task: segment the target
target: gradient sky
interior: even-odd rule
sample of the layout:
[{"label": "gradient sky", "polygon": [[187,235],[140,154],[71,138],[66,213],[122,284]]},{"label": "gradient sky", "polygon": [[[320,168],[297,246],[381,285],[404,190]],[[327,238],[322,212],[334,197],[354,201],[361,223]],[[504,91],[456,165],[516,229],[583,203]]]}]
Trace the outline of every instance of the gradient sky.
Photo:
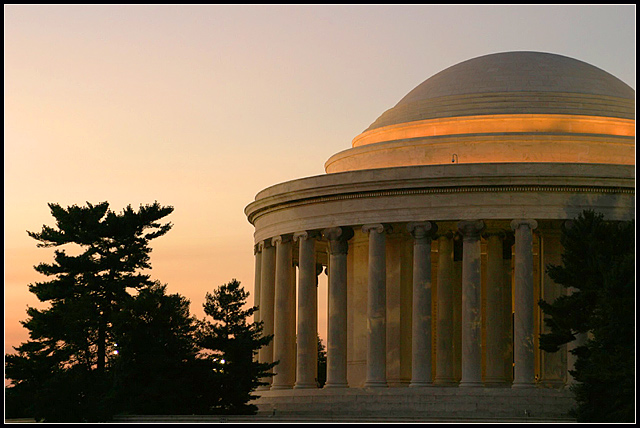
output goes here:
[{"label": "gradient sky", "polygon": [[[503,51],[530,50],[561,54],[590,63],[613,74],[635,89],[635,5],[529,6],[405,5],[262,6],[80,5],[4,5],[5,114],[4,119],[4,263],[5,353],[29,338],[21,324],[28,306],[44,307],[28,290],[27,284],[46,279],[32,270],[35,264],[52,261],[53,249],[39,249],[25,231],[39,231],[43,224],[54,225],[47,203],[56,202],[64,206],[109,201],[113,210],[155,202],[176,207],[168,218],[175,226],[166,236],[152,242],[151,276],[191,300],[191,312],[201,317],[205,293],[235,277],[253,294],[253,229],[242,212],[259,190],[280,182],[324,173],[323,163],[333,154],[350,147],[351,140],[418,84],[445,68],[474,57]],[[326,287],[320,287],[320,305],[326,305]]]}]

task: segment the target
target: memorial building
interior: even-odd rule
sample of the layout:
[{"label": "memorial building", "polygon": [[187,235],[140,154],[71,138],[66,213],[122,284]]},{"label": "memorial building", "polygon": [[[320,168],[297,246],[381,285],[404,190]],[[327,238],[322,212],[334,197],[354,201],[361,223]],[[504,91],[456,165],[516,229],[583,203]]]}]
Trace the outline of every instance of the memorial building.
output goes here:
[{"label": "memorial building", "polygon": [[[326,174],[280,183],[262,190],[244,210],[255,231],[255,287],[256,319],[264,323],[264,334],[274,334],[273,342],[259,351],[260,361],[278,361],[269,385],[256,391],[259,408],[292,414],[310,412],[340,415],[408,415],[445,417],[453,413],[502,417],[519,416],[521,411],[542,417],[562,417],[571,403],[572,343],[555,353],[541,352],[537,343],[545,327],[538,300],[551,301],[568,291],[545,275],[546,265],[561,264],[560,234],[563,223],[578,216],[585,209],[593,209],[612,221],[635,219],[635,91],[616,77],[585,62],[556,54],[533,52],[506,52],[477,57],[452,66],[426,79],[351,141],[353,146],[330,157],[325,164]],[[318,276],[328,275],[327,376],[323,389],[317,387]]]}]

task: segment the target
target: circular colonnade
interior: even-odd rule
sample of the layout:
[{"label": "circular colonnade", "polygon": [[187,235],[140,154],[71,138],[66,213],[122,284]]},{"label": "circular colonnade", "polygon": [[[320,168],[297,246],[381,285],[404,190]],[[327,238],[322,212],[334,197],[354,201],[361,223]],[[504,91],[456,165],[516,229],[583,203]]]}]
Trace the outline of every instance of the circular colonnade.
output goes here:
[{"label": "circular colonnade", "polygon": [[547,264],[561,264],[560,234],[563,223],[588,209],[603,213],[607,219],[623,221],[635,218],[635,91],[610,74],[588,64],[563,56],[533,52],[511,52],[484,56],[460,63],[427,79],[352,141],[352,147],[331,157],[325,165],[327,174],[281,183],[262,190],[244,211],[255,228],[255,282],[256,320],[263,321],[265,334],[274,334],[272,344],[261,349],[258,358],[265,362],[279,361],[266,389],[273,391],[317,389],[318,274],[328,274],[326,391],[350,388],[453,386],[561,387],[571,382],[572,344],[552,355],[538,350],[538,338],[545,328],[537,300],[552,301],[567,291],[545,274]]}]

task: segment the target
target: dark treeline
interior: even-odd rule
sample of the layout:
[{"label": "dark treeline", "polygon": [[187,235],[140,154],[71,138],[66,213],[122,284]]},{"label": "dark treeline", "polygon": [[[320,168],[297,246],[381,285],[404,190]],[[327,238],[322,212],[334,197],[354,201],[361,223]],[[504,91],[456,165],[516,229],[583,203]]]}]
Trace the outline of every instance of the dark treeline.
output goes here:
[{"label": "dark treeline", "polygon": [[540,301],[549,332],[540,336],[540,348],[548,352],[557,352],[562,345],[573,342],[579,334],[586,339],[571,351],[577,357],[575,366],[571,373],[577,382],[572,388],[576,395],[577,407],[574,414],[579,422],[635,422],[635,222],[606,221],[603,215],[592,211],[584,211],[579,217],[566,223],[562,230],[561,241],[563,246],[562,265],[551,265],[546,268],[549,276],[557,283],[567,287],[568,293],[552,302]]},{"label": "dark treeline", "polygon": [[[28,308],[23,326],[29,330],[30,339],[5,356],[5,376],[12,383],[5,390],[5,418],[31,418],[47,422],[78,422],[107,421],[117,414],[252,414],[258,409],[251,402],[251,393],[268,378],[275,363],[258,363],[257,351],[272,340],[272,336],[262,337],[262,323],[248,322],[257,308],[244,309],[249,295],[235,279],[205,294],[204,319],[199,320],[189,314],[189,301],[179,294],[167,294],[165,286],[141,272],[149,267],[150,241],[167,233],[173,225],[160,221],[174,210],[156,203],[133,210],[130,206],[116,215],[106,202],[96,205],[63,207],[49,203],[56,227],[43,226],[41,232],[27,232],[42,248],[56,247],[53,263],[41,263],[34,268],[50,280],[29,285],[29,290],[49,306],[45,309]],[[561,266],[547,266],[549,277],[572,291],[552,302],[540,301],[548,331],[540,336],[540,349],[553,353],[580,335],[588,338],[571,352],[578,357],[573,372],[577,405],[575,414],[579,422],[634,422],[635,414],[635,222],[606,222],[601,214],[587,211],[564,227],[561,240],[564,250]],[[326,378],[326,353],[318,338],[318,384],[321,388]],[[74,256],[66,252],[72,246]]]},{"label": "dark treeline", "polygon": [[56,247],[53,263],[41,263],[34,268],[50,280],[29,285],[29,290],[49,306],[45,309],[28,308],[23,326],[29,330],[30,340],[15,348],[16,352],[5,356],[5,376],[12,383],[5,390],[5,418],[31,418],[47,422],[75,422],[108,421],[116,414],[247,414],[257,411],[250,394],[268,377],[273,364],[258,363],[254,357],[259,349],[273,338],[262,336],[262,324],[248,321],[257,308],[244,309],[249,295],[235,279],[206,294],[205,319],[199,320],[189,314],[189,301],[179,294],[167,294],[166,287],[140,271],[149,267],[150,241],[167,233],[173,225],[160,222],[174,210],[156,203],[134,210],[129,206],[120,213],[111,212],[108,202],[95,205],[62,207],[49,203],[55,227],[43,226],[40,232],[27,232],[43,248]]}]

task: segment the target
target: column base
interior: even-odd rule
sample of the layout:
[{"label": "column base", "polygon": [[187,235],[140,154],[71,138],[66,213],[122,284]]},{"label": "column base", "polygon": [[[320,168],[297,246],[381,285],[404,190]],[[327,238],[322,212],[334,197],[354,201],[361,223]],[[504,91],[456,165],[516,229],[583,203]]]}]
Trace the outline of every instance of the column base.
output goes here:
[{"label": "column base", "polygon": [[293,388],[296,389],[316,389],[318,388],[317,384],[313,383],[307,383],[303,384],[295,384]]},{"label": "column base", "polygon": [[458,386],[461,387],[465,388],[467,387],[471,388],[480,387],[484,387],[484,385],[482,382],[472,381],[461,381]]},{"label": "column base", "polygon": [[524,383],[525,382],[516,383],[514,382],[511,387],[514,388],[535,388],[536,384],[532,382],[528,382]]},{"label": "column base", "polygon": [[363,386],[366,388],[387,388],[388,386],[387,382],[385,381],[366,381]]},{"label": "column base", "polygon": [[323,388],[324,389],[330,389],[349,388],[348,383],[326,383]]},{"label": "column base", "polygon": [[291,385],[272,385],[270,389],[271,390],[280,390],[287,389],[291,389],[294,387]]},{"label": "column base", "polygon": [[504,379],[485,379],[484,384],[485,387],[492,388],[500,388],[511,387],[511,383]]},{"label": "column base", "polygon": [[437,386],[457,386],[458,382],[453,378],[436,378],[434,381],[434,385]]},{"label": "column base", "polygon": [[414,388],[419,387],[430,387],[434,386],[433,382],[419,381],[415,382],[411,382],[408,386]]}]

